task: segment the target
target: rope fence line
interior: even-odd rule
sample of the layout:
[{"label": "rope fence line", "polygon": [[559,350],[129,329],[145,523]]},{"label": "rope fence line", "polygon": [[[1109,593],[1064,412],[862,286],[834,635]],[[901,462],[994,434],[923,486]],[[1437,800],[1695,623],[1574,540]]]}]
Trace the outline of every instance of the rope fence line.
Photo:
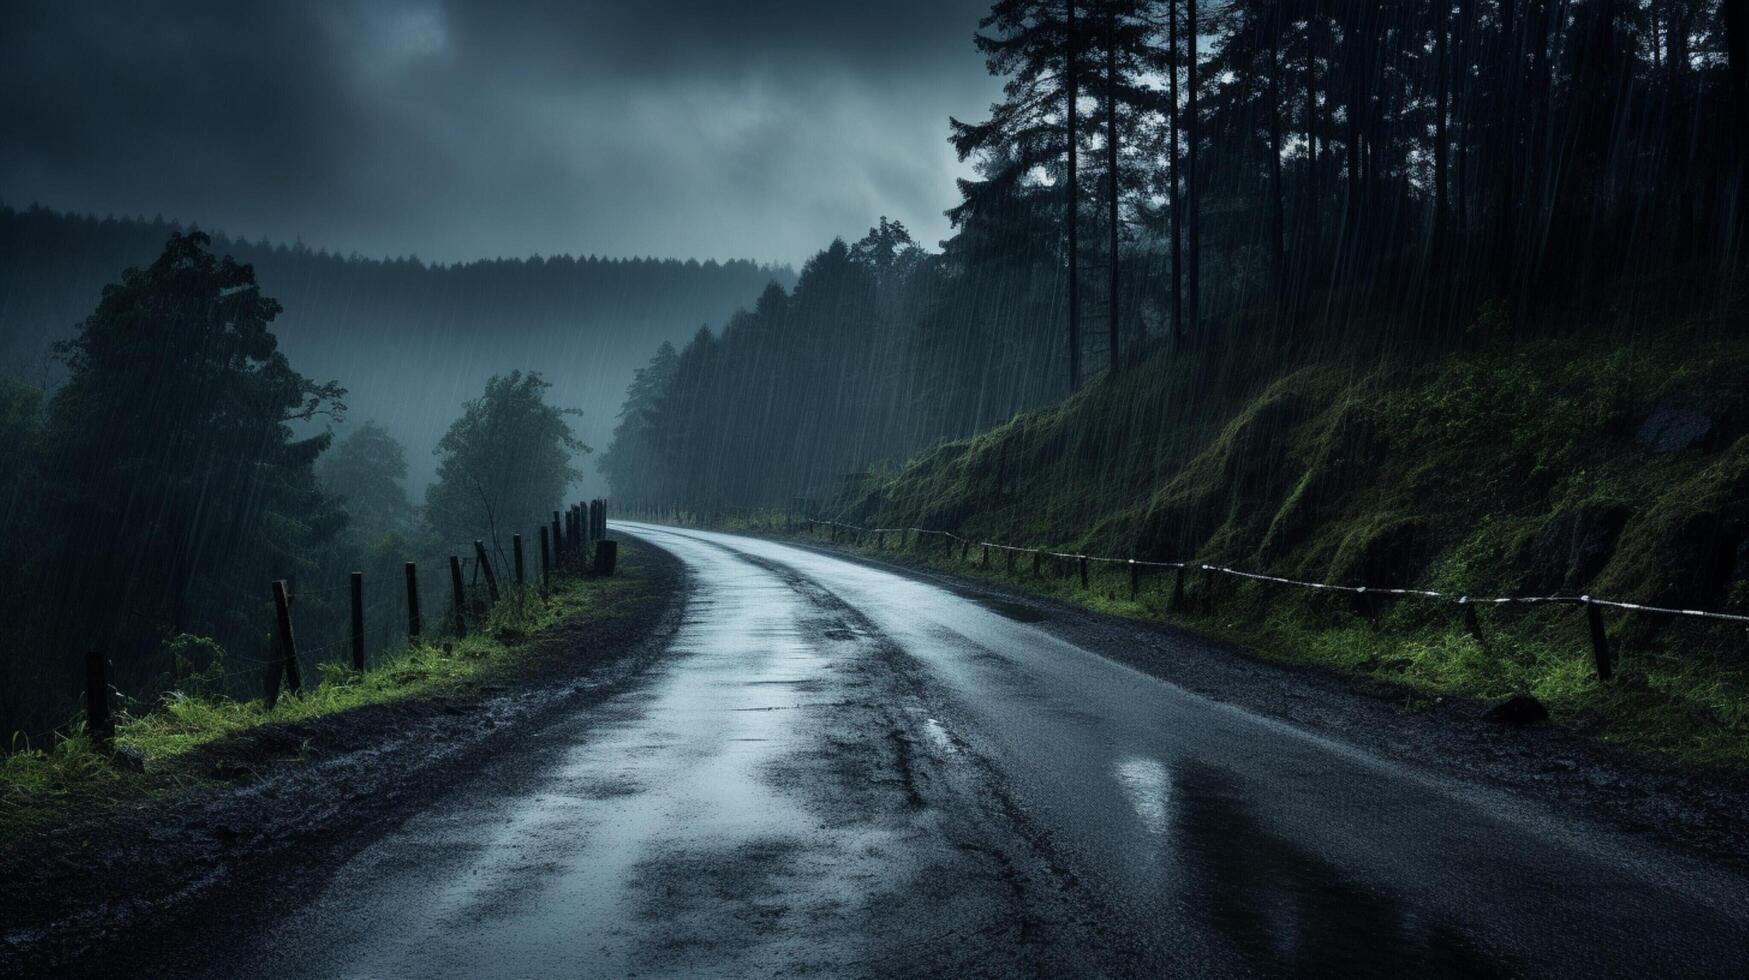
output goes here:
[{"label": "rope fence line", "polygon": [[1211,563],[1158,561],[1053,551],[1045,548],[1029,548],[967,538],[952,532],[913,527],[870,528],[838,521],[803,518],[810,525],[835,527],[862,534],[907,533],[942,536],[969,545],[998,550],[1070,560],[1143,567],[1189,569],[1296,587],[1361,595],[1378,595],[1423,598],[1463,605],[1561,604],[1608,607],[1627,611],[1708,619],[1749,625],[1749,616],[1715,611],[1665,607],[1610,599],[1589,595],[1480,596],[1415,588],[1359,586],[1309,581],[1243,570]]}]

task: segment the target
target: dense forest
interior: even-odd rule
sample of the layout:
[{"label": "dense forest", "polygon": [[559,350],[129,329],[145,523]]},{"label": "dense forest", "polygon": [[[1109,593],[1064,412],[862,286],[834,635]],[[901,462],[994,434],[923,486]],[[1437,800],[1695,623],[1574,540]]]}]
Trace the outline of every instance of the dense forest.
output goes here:
[{"label": "dense forest", "polygon": [[588,448],[572,428],[581,411],[558,403],[539,368],[491,375],[459,398],[428,400],[422,409],[443,433],[434,450],[436,477],[423,491],[409,485],[409,453],[386,428],[367,418],[334,433],[354,412],[350,381],[314,378],[282,347],[275,328],[284,308],[251,266],[218,251],[206,234],[173,232],[151,263],[126,269],[51,353],[64,380],[50,391],[0,377],[0,650],[0,729],[31,743],[75,715],[83,651],[104,651],[124,707],[143,712],[169,692],[238,696],[257,692],[270,650],[273,610],[269,582],[284,580],[295,605],[308,667],[347,658],[349,573],[362,571],[370,656],[400,648],[409,631],[404,564],[414,562],[427,623],[452,622],[453,592],[444,562],[459,560],[471,584],[480,578],[479,547],[508,581],[513,534],[522,534],[533,562],[540,528],[572,497]]},{"label": "dense forest", "polygon": [[[535,368],[554,383],[554,401],[585,412],[576,422],[579,438],[593,447],[605,446],[620,393],[651,347],[664,339],[682,341],[703,323],[720,323],[729,310],[753,300],[769,282],[793,282],[791,270],[747,262],[554,256],[436,265],[410,257],[380,260],[334,254],[304,245],[249,242],[214,233],[214,251],[251,266],[285,309],[274,328],[288,356],[310,375],[345,380],[352,420],[377,420],[409,448],[409,478],[416,489],[436,477],[433,450],[455,405],[477,391],[490,374]],[[180,226],[171,221],[73,216],[38,207],[20,210],[0,206],[0,374],[46,390],[62,382],[66,370],[51,350],[96,306],[102,289],[126,267],[149,265]]]},{"label": "dense forest", "polygon": [[769,288],[754,307],[678,349],[662,348],[631,387],[603,467],[617,497],[710,509],[766,507],[834,497],[871,467],[984,428],[1080,388],[1101,371],[1184,369],[1223,383],[1188,386],[1188,399],[1254,391],[1296,363],[1415,363],[1441,351],[1550,336],[1647,332],[1668,321],[1741,308],[1749,60],[1742,5],[1694,0],[1422,0],[1369,4],[1300,0],[997,0],[974,41],[1006,89],[986,120],[951,122],[949,137],[978,175],[962,182],[954,235],[935,253],[915,247],[901,226],[885,221],[854,245],[836,241],[805,266],[793,291]]}]

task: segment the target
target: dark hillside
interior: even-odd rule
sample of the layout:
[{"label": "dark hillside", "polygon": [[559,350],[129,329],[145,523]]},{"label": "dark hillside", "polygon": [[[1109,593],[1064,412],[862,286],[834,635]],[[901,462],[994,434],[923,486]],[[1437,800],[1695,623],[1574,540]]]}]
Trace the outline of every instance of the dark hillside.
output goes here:
[{"label": "dark hillside", "polygon": [[[1710,323],[1604,346],[1587,339],[1552,340],[1450,355],[1425,365],[1359,371],[1333,364],[1307,366],[1200,403],[1185,372],[1141,370],[1095,386],[1066,402],[924,455],[848,502],[843,517],[858,524],[954,530],[975,540],[1140,559],[1203,562],[1338,586],[1407,587],[1475,597],[1582,595],[1671,607],[1749,614],[1749,344],[1722,339]],[[1253,640],[1284,654],[1381,672],[1434,689],[1501,695],[1523,690],[1575,711],[1598,698],[1583,613],[1568,605],[1482,607],[1482,643],[1465,629],[1455,603],[1422,598],[1378,599],[1224,578],[1218,614],[1198,624]],[[1749,724],[1748,652],[1743,625],[1611,610],[1604,618],[1623,673],[1616,688],[1639,692],[1690,748],[1736,753]],[[1123,589],[1095,585],[1099,599],[1157,616],[1170,583],[1162,575],[1136,607]]]}]

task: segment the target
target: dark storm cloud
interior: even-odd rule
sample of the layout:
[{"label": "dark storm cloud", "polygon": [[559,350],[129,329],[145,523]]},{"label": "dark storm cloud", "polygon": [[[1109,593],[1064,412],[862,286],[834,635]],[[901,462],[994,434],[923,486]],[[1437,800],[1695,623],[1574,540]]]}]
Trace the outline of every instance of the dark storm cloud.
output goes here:
[{"label": "dark storm cloud", "polygon": [[947,114],[978,115],[996,93],[969,41],[985,3],[974,0],[880,2],[466,3],[429,0],[307,0],[295,3],[8,3],[0,16],[0,200],[100,212],[163,214],[254,237],[293,238],[344,251],[453,259],[527,253],[677,254],[798,261],[835,234],[854,235],[883,213],[906,220],[930,243],[942,234],[958,168],[945,141]]}]

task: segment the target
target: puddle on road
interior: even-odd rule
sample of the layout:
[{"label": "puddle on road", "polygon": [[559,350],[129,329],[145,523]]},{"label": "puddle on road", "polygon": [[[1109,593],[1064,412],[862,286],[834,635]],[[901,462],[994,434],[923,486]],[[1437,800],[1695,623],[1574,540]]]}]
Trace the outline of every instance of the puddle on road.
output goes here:
[{"label": "puddle on road", "polygon": [[1170,784],[1166,767],[1159,760],[1131,755],[1119,761],[1115,768],[1116,778],[1146,831],[1155,836],[1163,835],[1167,831]]},{"label": "puddle on road", "polygon": [[931,743],[944,754],[951,754],[957,751],[951,737],[943,725],[936,718],[926,718],[925,723],[925,732]]}]

